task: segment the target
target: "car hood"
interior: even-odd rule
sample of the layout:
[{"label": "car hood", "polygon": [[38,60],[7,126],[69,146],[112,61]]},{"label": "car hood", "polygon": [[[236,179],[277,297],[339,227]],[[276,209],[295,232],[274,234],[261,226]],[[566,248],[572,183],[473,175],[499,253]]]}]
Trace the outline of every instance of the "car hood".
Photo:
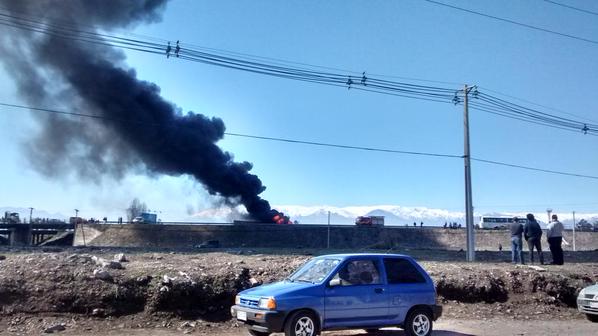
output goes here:
[{"label": "car hood", "polygon": [[282,281],[274,283],[260,286],[243,291],[239,294],[242,296],[247,295],[247,296],[262,297],[274,297],[290,293],[307,288],[315,286],[313,283],[298,282]]},{"label": "car hood", "polygon": [[591,294],[598,295],[598,284],[590,286],[589,287],[585,287],[583,290],[585,294]]}]

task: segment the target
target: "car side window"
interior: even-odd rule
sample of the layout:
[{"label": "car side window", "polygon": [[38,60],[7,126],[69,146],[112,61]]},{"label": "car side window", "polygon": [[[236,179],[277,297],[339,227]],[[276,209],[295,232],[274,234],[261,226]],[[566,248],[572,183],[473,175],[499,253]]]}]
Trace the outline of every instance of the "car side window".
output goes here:
[{"label": "car side window", "polygon": [[405,259],[397,258],[388,258],[384,260],[387,277],[387,282],[390,284],[422,283],[426,281],[424,277],[416,267],[409,261]]},{"label": "car side window", "polygon": [[377,264],[374,260],[354,260],[345,264],[336,275],[335,278],[340,278],[342,286],[363,285],[381,284],[380,273]]}]

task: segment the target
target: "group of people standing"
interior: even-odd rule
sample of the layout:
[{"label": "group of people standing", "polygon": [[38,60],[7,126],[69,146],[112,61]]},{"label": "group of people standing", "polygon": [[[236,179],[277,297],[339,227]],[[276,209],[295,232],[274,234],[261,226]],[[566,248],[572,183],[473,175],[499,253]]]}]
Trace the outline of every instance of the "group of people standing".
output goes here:
[{"label": "group of people standing", "polygon": [[[520,223],[519,218],[515,216],[510,226],[511,240],[512,262],[517,263],[525,264],[525,260],[523,250],[523,238],[527,242],[530,253],[530,260],[533,265],[534,261],[534,249],[536,250],[540,264],[544,265],[544,260],[542,250],[541,238],[544,232],[532,214],[527,214],[525,224]],[[564,265],[564,259],[562,247],[564,226],[558,219],[558,215],[552,215],[552,219],[547,228],[547,240],[552,256],[552,264],[557,265]]]}]

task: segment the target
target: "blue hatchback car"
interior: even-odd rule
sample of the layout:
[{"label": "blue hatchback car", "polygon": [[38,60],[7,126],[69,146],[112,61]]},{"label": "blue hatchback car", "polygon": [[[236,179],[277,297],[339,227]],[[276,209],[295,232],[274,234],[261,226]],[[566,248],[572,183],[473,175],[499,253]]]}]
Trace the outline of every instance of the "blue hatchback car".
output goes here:
[{"label": "blue hatchback car", "polygon": [[253,288],[240,292],[235,299],[235,305],[230,308],[232,316],[247,326],[251,335],[258,336],[266,336],[276,332],[284,332],[286,336],[314,336],[325,330],[352,329],[364,329],[368,332],[376,332],[378,328],[398,326],[404,329],[407,335],[426,336],[431,334],[434,321],[442,315],[442,307],[437,304],[435,288],[432,280],[423,268],[409,256],[394,254],[337,254],[314,257],[287,278],[282,281]]}]

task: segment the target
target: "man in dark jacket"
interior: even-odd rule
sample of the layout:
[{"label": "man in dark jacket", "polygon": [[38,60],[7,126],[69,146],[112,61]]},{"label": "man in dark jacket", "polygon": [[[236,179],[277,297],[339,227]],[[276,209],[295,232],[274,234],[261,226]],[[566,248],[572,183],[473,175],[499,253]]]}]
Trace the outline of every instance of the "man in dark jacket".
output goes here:
[{"label": "man in dark jacket", "polygon": [[538,253],[540,262],[542,265],[544,262],[541,244],[541,237],[543,232],[540,226],[532,214],[527,214],[527,222],[524,228],[524,234],[525,238],[528,243],[528,247],[530,252],[530,258],[532,265],[534,261],[534,256],[533,251],[535,246]]}]

